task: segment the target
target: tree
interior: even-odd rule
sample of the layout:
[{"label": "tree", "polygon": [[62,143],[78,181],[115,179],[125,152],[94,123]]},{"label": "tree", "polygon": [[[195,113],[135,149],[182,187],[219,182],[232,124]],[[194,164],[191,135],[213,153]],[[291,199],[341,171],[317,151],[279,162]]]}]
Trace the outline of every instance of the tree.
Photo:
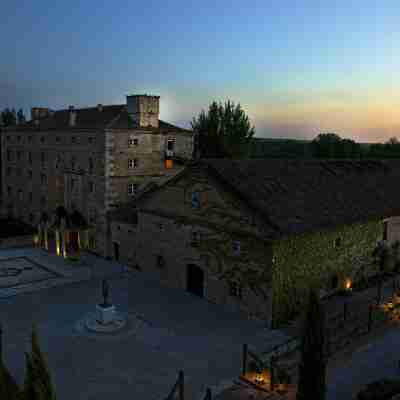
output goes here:
[{"label": "tree", "polygon": [[296,400],[324,400],[326,396],[326,362],[324,352],[324,326],[325,318],[322,306],[320,303],[319,297],[315,289],[311,289],[309,293],[307,306],[304,318],[302,339],[301,344],[301,357],[299,367],[299,378]]},{"label": "tree", "polygon": [[2,351],[2,327],[0,324],[0,399],[18,400],[21,392],[14,378],[10,373],[4,364],[3,360]]},{"label": "tree", "polygon": [[55,392],[45,358],[40,349],[35,327],[33,327],[31,338],[32,349],[31,354],[26,353],[26,372],[24,384],[24,400],[55,400]]},{"label": "tree", "polygon": [[249,154],[251,142],[255,132],[255,128],[250,126],[249,118],[242,109],[239,103],[235,107],[234,103],[228,100],[224,105],[220,102],[219,104],[215,101],[210,104],[207,114],[203,109],[197,118],[193,118],[191,125],[193,130],[197,131],[197,146],[201,157],[206,158],[247,158]]},{"label": "tree", "polygon": [[11,109],[7,108],[5,110],[1,112],[1,118],[3,126],[7,127],[16,125],[16,114],[14,109],[10,110]]},{"label": "tree", "polygon": [[26,120],[24,113],[22,109],[21,107],[17,113],[17,118],[18,124],[21,124],[25,122]]}]

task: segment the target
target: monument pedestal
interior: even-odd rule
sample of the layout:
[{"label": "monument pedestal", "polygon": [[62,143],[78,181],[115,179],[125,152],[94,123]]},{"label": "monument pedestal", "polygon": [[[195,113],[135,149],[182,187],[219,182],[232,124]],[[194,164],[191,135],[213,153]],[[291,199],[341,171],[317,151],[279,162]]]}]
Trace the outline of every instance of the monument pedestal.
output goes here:
[{"label": "monument pedestal", "polygon": [[109,324],[113,322],[114,321],[115,313],[115,306],[113,305],[109,305],[105,306],[97,303],[96,308],[96,318],[98,322],[105,325],[105,324]]}]

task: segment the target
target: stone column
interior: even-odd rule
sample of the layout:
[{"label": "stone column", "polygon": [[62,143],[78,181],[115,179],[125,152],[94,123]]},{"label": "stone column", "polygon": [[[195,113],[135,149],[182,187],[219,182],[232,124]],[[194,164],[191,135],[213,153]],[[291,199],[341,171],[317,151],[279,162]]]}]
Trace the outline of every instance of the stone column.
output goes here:
[{"label": "stone column", "polygon": [[49,250],[48,245],[48,222],[47,220],[44,224],[44,243],[45,249],[48,251]]}]

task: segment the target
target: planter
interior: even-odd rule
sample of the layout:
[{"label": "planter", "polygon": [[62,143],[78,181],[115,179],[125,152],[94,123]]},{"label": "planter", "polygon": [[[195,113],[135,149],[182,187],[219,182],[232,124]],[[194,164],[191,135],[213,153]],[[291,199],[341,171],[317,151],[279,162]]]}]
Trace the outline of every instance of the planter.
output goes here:
[{"label": "planter", "polygon": [[113,305],[104,306],[100,304],[96,304],[96,318],[99,323],[106,324],[112,323],[114,319],[115,315],[115,306]]}]

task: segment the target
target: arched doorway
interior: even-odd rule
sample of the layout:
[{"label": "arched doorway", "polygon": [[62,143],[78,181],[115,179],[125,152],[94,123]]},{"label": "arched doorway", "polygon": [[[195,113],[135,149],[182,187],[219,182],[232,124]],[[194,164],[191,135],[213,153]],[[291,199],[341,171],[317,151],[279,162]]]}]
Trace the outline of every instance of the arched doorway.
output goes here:
[{"label": "arched doorway", "polygon": [[194,264],[187,264],[187,272],[186,287],[187,291],[201,297],[205,296],[204,295],[204,272],[201,268]]}]

